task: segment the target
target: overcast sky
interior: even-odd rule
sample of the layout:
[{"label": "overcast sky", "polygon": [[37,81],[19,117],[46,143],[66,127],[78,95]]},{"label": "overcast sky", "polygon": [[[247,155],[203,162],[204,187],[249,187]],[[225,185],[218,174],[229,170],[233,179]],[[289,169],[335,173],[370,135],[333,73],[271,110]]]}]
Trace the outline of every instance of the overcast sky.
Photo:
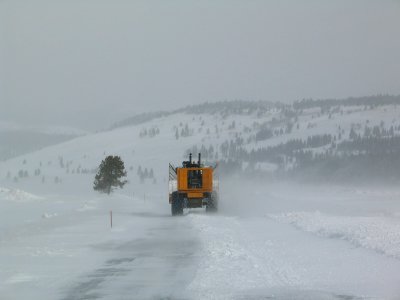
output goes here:
[{"label": "overcast sky", "polygon": [[392,0],[266,0],[154,1],[50,0],[0,0],[0,121],[68,125],[91,129],[109,126],[112,121],[149,110],[170,109],[199,102],[237,99],[283,101],[288,102],[304,98],[338,98],[383,93],[400,94],[400,1]]}]

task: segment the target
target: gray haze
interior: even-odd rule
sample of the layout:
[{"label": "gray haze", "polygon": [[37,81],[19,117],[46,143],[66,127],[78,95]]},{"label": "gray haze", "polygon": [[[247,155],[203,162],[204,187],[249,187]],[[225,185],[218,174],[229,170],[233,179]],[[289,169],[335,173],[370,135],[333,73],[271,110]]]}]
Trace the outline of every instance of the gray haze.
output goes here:
[{"label": "gray haze", "polygon": [[98,0],[72,1],[4,1],[0,2],[0,103],[0,120],[29,124],[55,124],[94,129],[108,126],[111,122],[143,111],[175,108],[188,104],[229,99],[269,100],[286,102],[309,97],[316,98],[345,97],[383,93],[400,94],[400,1],[334,0],[218,1],[105,1]]}]

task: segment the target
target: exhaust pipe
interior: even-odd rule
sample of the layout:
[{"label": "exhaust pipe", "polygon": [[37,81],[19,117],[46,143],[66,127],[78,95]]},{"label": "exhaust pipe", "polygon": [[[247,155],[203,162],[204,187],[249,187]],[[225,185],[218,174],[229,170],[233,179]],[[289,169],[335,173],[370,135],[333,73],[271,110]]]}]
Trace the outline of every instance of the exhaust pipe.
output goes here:
[{"label": "exhaust pipe", "polygon": [[198,156],[198,164],[200,168],[201,160],[201,153],[199,153]]},{"label": "exhaust pipe", "polygon": [[189,163],[192,164],[192,153],[190,153],[189,156]]}]

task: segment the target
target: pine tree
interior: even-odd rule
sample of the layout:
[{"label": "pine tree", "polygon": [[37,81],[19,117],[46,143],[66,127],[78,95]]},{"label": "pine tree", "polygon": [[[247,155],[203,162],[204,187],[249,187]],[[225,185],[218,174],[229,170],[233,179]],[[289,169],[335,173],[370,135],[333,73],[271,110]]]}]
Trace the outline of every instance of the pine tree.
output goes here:
[{"label": "pine tree", "polygon": [[111,193],[114,187],[122,188],[128,181],[122,178],[128,176],[124,166],[124,163],[119,156],[107,156],[101,163],[98,171],[95,177],[93,189],[98,191],[109,194]]},{"label": "pine tree", "polygon": [[349,134],[349,139],[353,140],[357,138],[357,135],[353,127],[352,127]]}]

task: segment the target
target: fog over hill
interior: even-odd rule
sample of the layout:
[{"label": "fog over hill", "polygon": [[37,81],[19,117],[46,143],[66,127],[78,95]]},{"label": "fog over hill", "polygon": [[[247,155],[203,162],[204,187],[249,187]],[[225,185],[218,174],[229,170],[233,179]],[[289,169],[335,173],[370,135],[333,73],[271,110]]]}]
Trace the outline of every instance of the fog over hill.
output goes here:
[{"label": "fog over hill", "polygon": [[88,134],[88,132],[80,129],[67,127],[57,126],[36,127],[6,122],[0,122],[0,161],[5,160],[35,151],[39,150],[45,147],[61,143],[83,135]]},{"label": "fog over hill", "polygon": [[398,82],[400,71],[397,63],[399,50],[400,6],[397,0],[376,1],[372,0],[300,1],[295,0],[255,1],[202,1],[154,2],[120,1],[116,4],[105,0],[69,1],[55,2],[47,0],[27,1],[2,0],[0,4],[0,101],[7,109],[0,109],[0,119],[10,121],[40,123],[55,123],[94,130],[131,115],[152,110],[167,110],[176,109],[188,103],[199,104],[203,102],[230,99],[270,100],[288,103],[296,99],[357,96],[381,93],[400,94]]}]

